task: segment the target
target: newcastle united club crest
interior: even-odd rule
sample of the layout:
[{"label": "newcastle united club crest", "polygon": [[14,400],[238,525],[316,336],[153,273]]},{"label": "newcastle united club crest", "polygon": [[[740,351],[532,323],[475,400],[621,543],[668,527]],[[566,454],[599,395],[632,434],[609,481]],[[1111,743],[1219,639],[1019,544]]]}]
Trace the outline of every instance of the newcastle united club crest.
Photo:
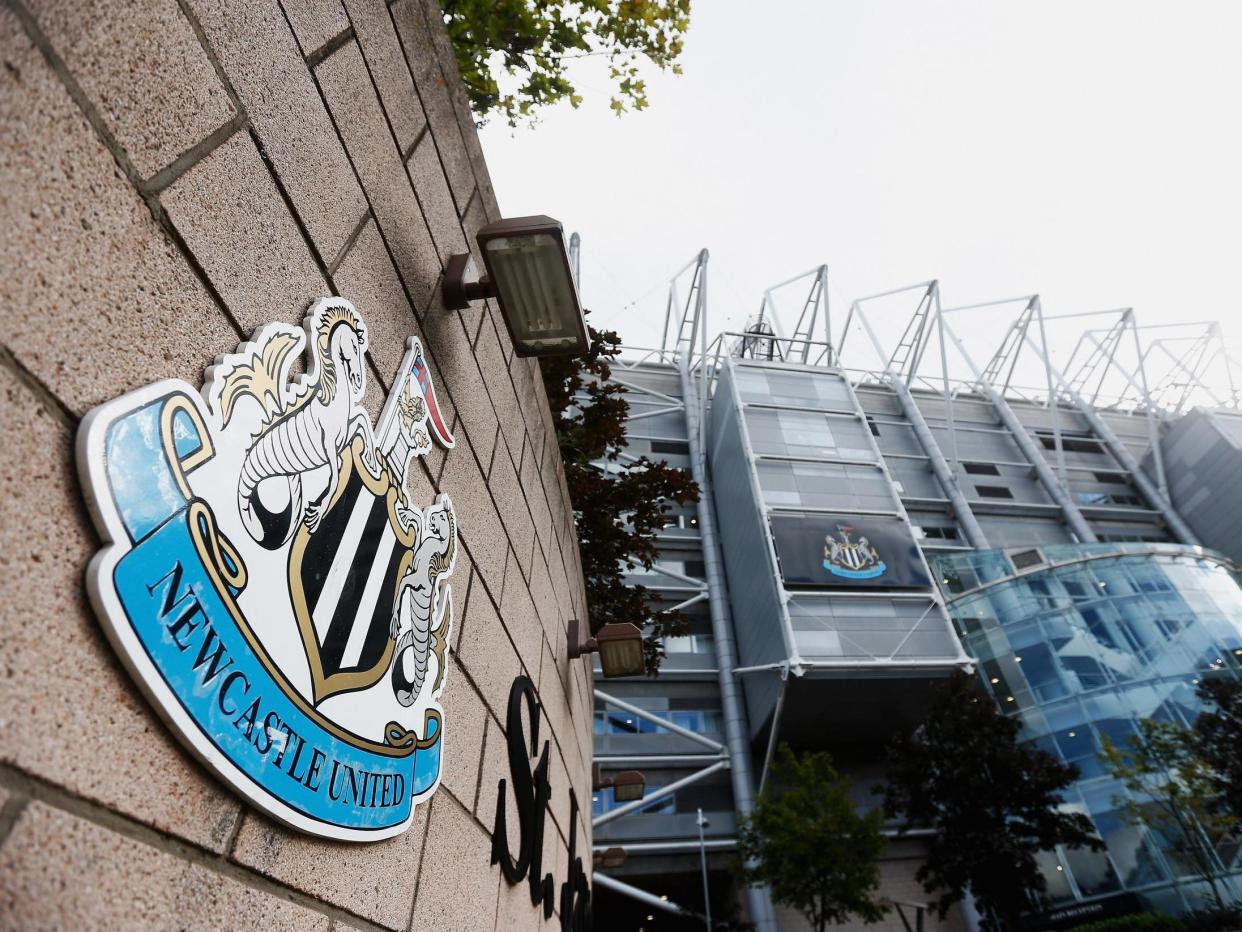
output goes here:
[{"label": "newcastle united club crest", "polygon": [[882,575],[889,569],[880,556],[876,548],[865,535],[855,540],[850,539],[855,530],[853,526],[846,524],[837,524],[838,535],[830,534],[825,536],[823,551],[823,567],[834,575],[847,579],[855,580],[872,579]]},{"label": "newcastle united club crest", "polygon": [[202,760],[252,803],[293,828],[340,840],[376,840],[403,832],[439,783],[444,724],[438,700],[446,680],[446,653],[453,621],[450,584],[459,541],[453,506],[446,494],[429,503],[412,501],[406,478],[415,458],[454,441],[438,407],[421,343],[412,338],[377,426],[365,412],[367,328],[357,309],[343,299],[321,299],[309,310],[302,328],[273,323],[207,370],[202,392],[177,379],[151,385],[97,408],[83,421],[78,438],[79,468],[92,512],[106,544],[87,571],[90,595],[114,645],[143,689],[180,737]]}]

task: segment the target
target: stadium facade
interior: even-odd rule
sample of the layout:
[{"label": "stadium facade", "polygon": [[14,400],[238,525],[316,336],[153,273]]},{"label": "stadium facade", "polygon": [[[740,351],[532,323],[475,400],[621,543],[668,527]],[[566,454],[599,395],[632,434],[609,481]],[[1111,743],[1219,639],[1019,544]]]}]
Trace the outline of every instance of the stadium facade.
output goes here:
[{"label": "stadium facade", "polygon": [[[1233,410],[1232,363],[1214,324],[1144,329],[1130,309],[1063,318],[1044,315],[1038,296],[956,309],[943,308],[936,281],[857,301],[832,320],[826,266],[767,291],[758,315],[739,333],[708,333],[706,250],[672,282],[661,348],[629,351],[612,375],[629,389],[629,458],[665,459],[692,472],[704,491],[701,503],[671,514],[653,570],[635,570],[629,579],[690,619],[687,634],[665,640],[666,660],[657,678],[596,682],[594,752],[604,775],[640,768],[648,780],[643,801],[618,804],[606,789],[594,796],[595,851],[625,848],[624,865],[596,870],[597,914],[613,916],[616,928],[702,928],[706,905],[716,920],[742,917],[761,930],[801,928],[800,921],[736,879],[736,816],[751,809],[778,745],[827,750],[855,783],[859,806],[874,806],[885,746],[896,732],[916,727],[931,686],[957,669],[976,673],[1006,713],[1021,718],[1024,737],[1082,771],[1066,805],[1091,817],[1108,851],[1054,851],[1041,858],[1048,892],[1031,906],[1031,928],[1058,928],[1073,920],[1143,909],[1179,911],[1204,905],[1203,883],[1156,831],[1127,824],[1117,809],[1122,789],[1097,758],[1104,737],[1123,745],[1143,718],[1193,723],[1198,679],[1242,672],[1242,593],[1238,578],[1242,420]],[[918,831],[899,835],[894,825],[882,870],[883,893],[895,907],[886,924],[900,930],[928,899],[913,879],[923,853]],[[1050,330],[1087,325],[1062,372],[1048,350]],[[1221,845],[1219,869],[1227,890],[1242,894],[1237,848]],[[970,928],[978,918],[967,908],[927,928]]]}]

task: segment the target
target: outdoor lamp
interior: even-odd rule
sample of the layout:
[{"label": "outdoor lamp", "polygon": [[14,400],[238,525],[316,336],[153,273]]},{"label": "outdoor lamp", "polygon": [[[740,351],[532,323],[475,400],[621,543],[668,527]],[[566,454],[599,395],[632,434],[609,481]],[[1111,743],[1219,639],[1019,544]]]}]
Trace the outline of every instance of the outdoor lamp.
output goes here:
[{"label": "outdoor lamp", "polygon": [[613,777],[605,780],[602,775],[599,763],[594,763],[592,770],[594,791],[613,788],[615,802],[629,802],[642,799],[645,791],[645,775],[641,772],[632,770],[620,772]]},{"label": "outdoor lamp", "polygon": [[593,855],[593,867],[598,868],[612,869],[621,867],[625,862],[627,858],[627,854],[624,848],[615,846],[609,848],[602,852],[595,852]]},{"label": "outdoor lamp", "polygon": [[569,625],[567,653],[570,660],[589,653],[598,653],[604,678],[641,675],[646,669],[643,652],[642,631],[636,624],[622,622],[605,624],[595,636],[582,641],[579,620],[571,619]]},{"label": "outdoor lamp", "polygon": [[472,302],[495,297],[517,355],[524,356],[584,355],[589,349],[588,333],[560,223],[545,215],[500,220],[482,227],[476,236],[487,274],[480,277],[471,254],[457,254],[450,257],[444,275],[441,297],[449,310],[462,310]]}]

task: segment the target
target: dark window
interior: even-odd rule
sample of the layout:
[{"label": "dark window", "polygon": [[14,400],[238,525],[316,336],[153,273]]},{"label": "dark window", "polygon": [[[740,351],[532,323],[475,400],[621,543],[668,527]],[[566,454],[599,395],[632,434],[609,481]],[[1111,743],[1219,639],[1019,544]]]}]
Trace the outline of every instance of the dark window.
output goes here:
[{"label": "dark window", "polygon": [[931,526],[922,528],[924,538],[929,539],[952,540],[958,540],[959,536],[957,528],[953,527],[935,526]]},{"label": "dark window", "polygon": [[876,436],[880,436],[880,430],[878,425],[872,416],[867,415],[866,420],[873,435]]},{"label": "dark window", "polygon": [[[1062,435],[1061,442],[1062,449],[1068,452],[1097,453],[1103,452],[1099,442],[1092,438],[1072,437]],[[1049,450],[1054,450],[1056,446],[1055,436],[1040,433],[1039,438],[1044,447]]]},{"label": "dark window", "polygon": [[685,563],[685,575],[697,578],[705,578],[706,574],[705,563],[701,561],[686,560]]},{"label": "dark window", "polygon": [[966,474],[998,476],[1000,475],[999,469],[993,464],[967,462],[963,464]]},{"label": "dark window", "polygon": [[1124,473],[1102,472],[1093,472],[1092,474],[1095,480],[1099,482],[1126,485],[1130,484]]},{"label": "dark window", "polygon": [[980,486],[975,487],[977,492],[982,498],[1005,499],[1012,499],[1013,495],[1009,488],[997,486]]},{"label": "dark window", "polygon": [[653,440],[651,443],[651,449],[653,453],[659,453],[675,455],[689,455],[688,442],[684,441],[666,440]]},{"label": "dark window", "polygon": [[1038,550],[1027,550],[1009,554],[1010,560],[1016,570],[1021,570],[1035,566],[1042,565],[1044,560],[1041,554]]}]

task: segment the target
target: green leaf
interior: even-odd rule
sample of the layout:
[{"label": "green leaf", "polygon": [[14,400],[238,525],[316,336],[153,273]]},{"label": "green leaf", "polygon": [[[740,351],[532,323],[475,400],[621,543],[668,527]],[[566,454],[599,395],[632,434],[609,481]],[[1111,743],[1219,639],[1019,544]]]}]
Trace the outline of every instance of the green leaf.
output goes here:
[{"label": "green leaf", "polygon": [[[499,113],[512,126],[536,120],[540,109],[564,101],[576,108],[583,99],[567,76],[567,62],[588,55],[647,62],[663,69],[671,64],[674,75],[682,73],[675,61],[681,54],[690,23],[689,0],[585,0],[571,5],[563,0],[443,0],[443,16],[470,104],[477,120],[482,122]],[[608,106],[619,115],[627,109],[624,98],[631,98],[636,110],[647,106],[645,90],[637,81],[638,67],[610,68],[611,81],[627,82]],[[492,66],[498,54],[500,58],[499,71],[517,82],[517,92],[502,95]]]}]

